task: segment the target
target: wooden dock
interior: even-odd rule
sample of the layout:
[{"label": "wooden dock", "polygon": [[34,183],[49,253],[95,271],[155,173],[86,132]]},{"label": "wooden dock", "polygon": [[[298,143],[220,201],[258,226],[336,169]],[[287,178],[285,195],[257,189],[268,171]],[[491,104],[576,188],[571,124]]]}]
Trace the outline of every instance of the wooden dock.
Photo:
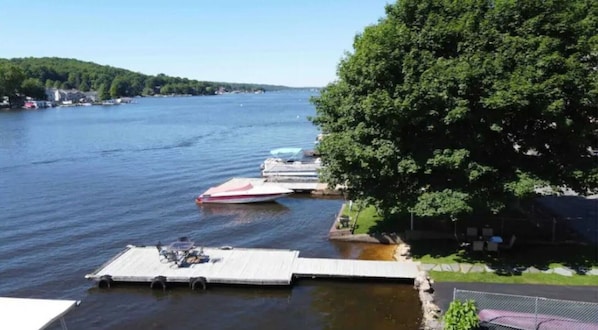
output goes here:
[{"label": "wooden dock", "polygon": [[383,261],[358,260],[342,259],[311,258],[297,258],[294,265],[294,277],[309,277],[314,278],[325,277],[348,278],[383,279],[414,279],[418,270],[417,263],[411,262]]},{"label": "wooden dock", "polygon": [[194,287],[194,281],[205,288],[207,283],[253,285],[290,285],[294,278],[301,277],[317,278],[321,277],[332,278],[386,279],[393,280],[413,280],[418,272],[417,262],[376,261],[316,258],[299,258],[299,251],[274,249],[218,248],[203,247],[203,253],[210,257],[207,262],[190,264],[180,268],[175,262],[165,260],[160,256],[159,249],[155,246],[129,246],[85,278],[96,281],[109,287],[111,282],[147,282],[165,287],[167,282],[188,283]]}]

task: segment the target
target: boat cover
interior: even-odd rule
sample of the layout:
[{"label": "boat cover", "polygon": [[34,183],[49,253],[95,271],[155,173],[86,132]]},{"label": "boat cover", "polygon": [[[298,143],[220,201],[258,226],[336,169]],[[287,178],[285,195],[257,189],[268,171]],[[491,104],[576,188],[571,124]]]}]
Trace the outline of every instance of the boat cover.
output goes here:
[{"label": "boat cover", "polygon": [[275,156],[292,155],[296,155],[301,153],[303,149],[301,148],[286,147],[284,148],[279,148],[271,150],[270,153],[271,155]]},{"label": "boat cover", "polygon": [[479,312],[479,317],[480,321],[506,326],[518,329],[561,330],[560,329],[598,330],[598,323],[585,323],[578,320],[552,315],[515,312],[502,310],[484,309]]},{"label": "boat cover", "polygon": [[221,185],[216,187],[212,187],[205,192],[204,195],[206,194],[209,195],[217,193],[227,192],[238,191],[245,191],[250,189],[254,186],[250,183],[241,182],[237,184],[229,184]]}]

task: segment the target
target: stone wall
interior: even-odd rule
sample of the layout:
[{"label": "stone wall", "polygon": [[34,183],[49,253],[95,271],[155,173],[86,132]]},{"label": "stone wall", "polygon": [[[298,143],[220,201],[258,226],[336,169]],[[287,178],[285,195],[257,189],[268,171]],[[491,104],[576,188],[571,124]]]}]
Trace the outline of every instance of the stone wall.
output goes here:
[{"label": "stone wall", "polygon": [[[418,292],[422,308],[422,329],[431,330],[439,330],[443,329],[443,325],[441,321],[441,309],[435,304],[434,297],[433,280],[429,277],[427,272],[421,271],[415,279],[414,282],[414,287]],[[409,245],[405,244],[399,244],[395,253],[395,259],[398,261],[411,261],[410,249]]]}]

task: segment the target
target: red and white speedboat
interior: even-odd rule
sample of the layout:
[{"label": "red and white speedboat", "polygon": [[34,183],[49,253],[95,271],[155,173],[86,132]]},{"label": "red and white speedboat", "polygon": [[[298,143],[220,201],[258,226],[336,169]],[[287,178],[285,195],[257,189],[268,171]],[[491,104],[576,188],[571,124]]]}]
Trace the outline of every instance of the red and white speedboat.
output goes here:
[{"label": "red and white speedboat", "polygon": [[268,202],[292,193],[293,191],[289,189],[275,185],[268,184],[258,185],[254,185],[251,183],[240,183],[236,184],[227,184],[211,188],[196,198],[196,204],[211,203],[227,203],[231,204],[248,203]]}]

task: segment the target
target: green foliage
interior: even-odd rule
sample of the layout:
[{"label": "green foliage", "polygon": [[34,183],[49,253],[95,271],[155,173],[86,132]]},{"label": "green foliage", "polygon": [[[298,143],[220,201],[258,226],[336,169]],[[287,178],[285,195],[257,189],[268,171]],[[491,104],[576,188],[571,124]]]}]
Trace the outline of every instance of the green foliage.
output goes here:
[{"label": "green foliage", "polygon": [[87,92],[91,89],[90,88],[87,82],[85,81],[83,81],[79,84],[78,89],[79,90],[83,92]]},{"label": "green foliage", "polygon": [[444,324],[444,329],[449,330],[463,330],[476,329],[479,324],[479,320],[476,307],[474,301],[470,300],[463,302],[454,299],[449,306],[449,308],[443,316]]},{"label": "green foliage", "polygon": [[447,272],[431,271],[430,276],[437,282],[452,282],[481,283],[495,283],[518,284],[540,284],[549,285],[572,286],[588,286],[595,287],[596,283],[596,279],[592,276],[582,275],[564,276],[556,274],[534,273],[525,273],[515,276],[505,276],[500,274],[483,272],[481,273],[469,273],[465,274],[458,272]]},{"label": "green foliage", "polygon": [[20,91],[21,84],[25,80],[25,76],[22,70],[18,67],[10,63],[0,63],[0,96],[8,96],[10,107],[15,102]]},{"label": "green foliage", "polygon": [[105,84],[103,84],[99,86],[98,91],[97,90],[99,100],[109,100],[110,98],[110,92],[108,88],[107,88]]},{"label": "green foliage", "polygon": [[[20,69],[25,78],[36,78],[48,87],[67,89],[78,88],[83,91],[90,90],[98,91],[102,85],[107,86],[109,92],[113,98],[124,96],[150,95],[165,85],[171,86],[168,94],[212,95],[221,88],[225,91],[231,91],[235,90],[246,91],[264,90],[269,91],[287,88],[283,86],[256,84],[243,84],[200,81],[177,77],[172,77],[161,74],[154,76],[147,75],[123,69],[73,59],[57,58],[16,58],[11,60],[0,59],[0,66],[9,64]],[[4,95],[6,93],[0,88],[0,94]]]},{"label": "green foliage", "polygon": [[19,88],[26,77],[22,70],[17,66],[9,63],[5,63],[7,64],[0,65],[0,87],[3,92],[9,94],[14,94],[18,93]]},{"label": "green foliage", "polygon": [[39,79],[33,78],[26,78],[21,84],[20,92],[25,95],[39,100],[43,100],[46,99],[45,87]]},{"label": "green foliage", "polygon": [[434,217],[448,215],[453,220],[457,220],[458,216],[462,214],[470,213],[472,209],[468,202],[469,196],[467,193],[446,189],[442,191],[426,192],[419,195],[417,202],[412,210],[417,215],[429,217]]},{"label": "green foliage", "polygon": [[338,70],[339,79],[325,88],[319,97],[313,99],[317,115],[311,120],[326,134],[318,146],[325,168],[322,177],[332,185],[345,184],[350,198],[369,199],[385,212],[414,210],[417,215],[457,216],[474,210],[498,212],[513,199],[530,198],[538,185],[565,186],[583,194],[598,191],[598,171],[595,157],[588,152],[588,147],[596,147],[598,88],[598,36],[598,2],[589,0],[503,1],[402,0],[386,7],[386,16],[354,38],[354,51],[341,60]]}]

